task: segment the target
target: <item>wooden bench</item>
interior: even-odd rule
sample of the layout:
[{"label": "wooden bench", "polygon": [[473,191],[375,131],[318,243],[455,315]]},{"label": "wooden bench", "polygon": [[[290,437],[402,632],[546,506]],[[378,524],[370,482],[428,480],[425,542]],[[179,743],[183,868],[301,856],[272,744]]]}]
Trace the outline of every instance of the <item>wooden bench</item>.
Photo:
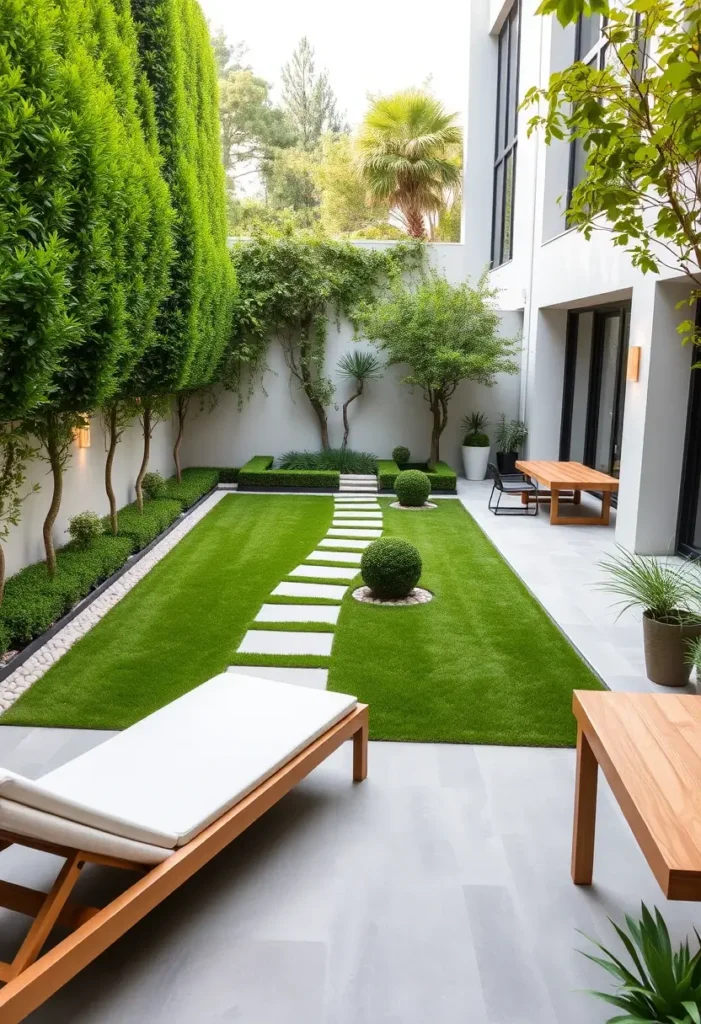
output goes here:
[{"label": "wooden bench", "polygon": [[[515,463],[517,469],[550,491],[550,495],[539,495],[540,500],[550,501],[550,524],[555,525],[609,525],[611,501],[611,493],[618,490],[619,482],[616,478],[576,462],[568,462],[519,460]],[[568,496],[567,500],[575,504],[580,504],[582,490],[602,492],[602,503],[601,516],[560,516],[559,507],[566,493]],[[525,504],[533,497],[524,493],[521,497]]]},{"label": "wooden bench", "polygon": [[673,900],[701,900],[701,700],[695,695],[650,694],[574,691],[573,708],[578,723],[577,766],[571,877],[576,885],[592,884],[594,851],[598,766],[602,769],[622,811],[666,898]]}]

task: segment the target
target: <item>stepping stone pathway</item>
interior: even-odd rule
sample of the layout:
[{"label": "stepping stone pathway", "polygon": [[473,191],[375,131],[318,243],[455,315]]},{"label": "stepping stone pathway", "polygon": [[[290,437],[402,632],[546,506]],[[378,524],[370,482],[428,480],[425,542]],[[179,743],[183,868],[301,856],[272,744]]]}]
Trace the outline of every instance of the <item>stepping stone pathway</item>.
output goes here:
[{"label": "stepping stone pathway", "polygon": [[[363,550],[383,533],[382,507],[370,496],[377,491],[376,477],[363,478],[355,476],[341,477],[341,491],[352,489],[353,493],[335,495],[332,525],[301,565],[296,566],[272,591],[271,598],[286,598],[286,604],[269,601],[263,604],[240,644],[236,654],[299,659],[300,664],[291,666],[238,664],[229,668],[230,672],[325,689],[329,670],[304,663],[305,659],[330,658],[335,633],[314,631],[314,622],[335,628],[340,614],[341,602],[351,583],[358,575]],[[295,623],[311,625],[311,629],[293,629]],[[277,623],[291,628],[265,628]]]},{"label": "stepping stone pathway", "polygon": [[339,491],[342,493],[347,491],[354,492],[362,491],[370,493],[377,493],[377,477],[373,475],[347,474],[340,474]]}]

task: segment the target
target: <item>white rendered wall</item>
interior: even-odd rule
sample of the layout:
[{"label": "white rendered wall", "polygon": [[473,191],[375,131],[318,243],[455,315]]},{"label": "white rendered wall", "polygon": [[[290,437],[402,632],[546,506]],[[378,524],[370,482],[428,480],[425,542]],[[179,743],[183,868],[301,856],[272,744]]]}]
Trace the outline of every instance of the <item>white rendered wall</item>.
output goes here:
[{"label": "white rendered wall", "polygon": [[[101,419],[96,416],[91,423],[91,446],[83,449],[73,444],[72,458],[65,472],[63,495],[60,512],[54,529],[54,541],[58,548],[70,539],[66,532],[69,519],[80,511],[91,510],[103,515],[108,513],[109,508],[104,486],[105,448],[105,437]],[[12,574],[26,565],[44,559],[42,535],[43,522],[51,499],[51,480],[48,464],[40,460],[30,464],[29,483],[39,483],[41,490],[35,494],[31,494],[23,506],[20,525],[12,529],[5,546],[8,574]],[[138,419],[124,434],[116,452],[113,471],[113,484],[119,507],[135,500],[134,483],[142,459],[143,443]],[[172,452],[174,429],[170,420],[156,426],[152,439],[149,469],[170,477],[174,471]]]},{"label": "white rendered wall", "polygon": [[[237,396],[222,391],[213,413],[199,412],[189,418],[183,446],[184,465],[240,466],[256,454],[278,456],[291,449],[319,450],[320,442],[319,425],[305,394],[293,386],[278,343],[272,340],[268,358],[270,369],[263,382],[264,392],[259,388],[239,410]],[[396,366],[386,369],[382,379],[368,383],[363,395],[349,406],[350,446],[388,458],[394,445],[407,445],[416,461],[425,461],[429,452],[431,421],[428,404],[419,392],[399,383],[408,368]],[[503,375],[492,389],[465,381],[451,400],[448,426],[441,440],[441,457],[457,470],[461,468],[461,418],[473,410],[483,411],[494,424],[503,410],[510,419],[519,413],[519,377]],[[331,446],[340,446],[343,433],[341,407],[354,385],[338,376],[335,369],[341,356],[355,346],[375,350],[369,341],[354,342],[351,323],[344,318],[339,329],[331,322],[326,347],[326,372],[337,384],[336,408],[329,408],[329,430]],[[436,244],[429,247],[431,261],[455,283],[464,280],[465,246],[456,244]],[[522,315],[506,313],[503,326],[505,336],[514,336],[521,331]]]}]

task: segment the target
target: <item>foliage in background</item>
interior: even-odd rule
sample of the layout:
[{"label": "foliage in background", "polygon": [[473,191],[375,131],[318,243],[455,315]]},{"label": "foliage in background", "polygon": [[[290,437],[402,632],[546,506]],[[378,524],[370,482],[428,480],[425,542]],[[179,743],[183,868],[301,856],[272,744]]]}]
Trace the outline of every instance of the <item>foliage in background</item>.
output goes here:
[{"label": "foliage in background", "polygon": [[[606,18],[601,30],[609,45],[604,69],[578,62],[552,75],[546,89],[531,88],[523,104],[545,106],[529,121],[529,131],[543,127],[546,144],[555,139],[578,139],[586,152],[585,175],[572,191],[567,220],[589,238],[594,229],[602,228],[612,233],[613,243],[625,249],[642,272],[657,272],[661,266],[681,267],[698,292],[701,287],[701,190],[699,186],[699,152],[701,148],[701,6],[697,0],[624,0],[623,4],[602,0],[545,0],[538,12],[545,14],[555,12],[563,26],[576,21],[581,15]],[[694,337],[694,325],[689,321],[679,326],[680,333]]]},{"label": "foliage in background", "polygon": [[289,123],[296,135],[301,148],[308,151],[316,145],[325,131],[338,132],[346,130],[342,115],[338,112],[336,99],[330,84],[328,71],[316,72],[314,49],[305,35],[300,41],[290,60],[282,69],[282,105]]},{"label": "foliage in background", "polygon": [[284,454],[279,460],[280,469],[299,470],[336,470],[341,473],[372,474],[376,473],[377,467],[377,457],[372,454],[342,447],[338,449],[327,449],[319,452],[301,451],[291,451]]},{"label": "foliage in background", "polygon": [[456,122],[456,115],[447,113],[438,100],[422,90],[408,90],[375,100],[365,118],[358,141],[361,157],[362,172],[372,197],[387,204],[399,213],[409,234],[418,238],[426,238],[428,218],[439,214],[450,202],[450,195],[459,193],[462,175],[461,170],[462,130]]},{"label": "foliage in background", "polygon": [[325,372],[325,346],[330,312],[338,318],[342,312],[348,313],[362,300],[369,301],[377,288],[401,269],[419,265],[425,257],[420,247],[397,247],[384,251],[375,251],[311,236],[287,237],[260,236],[233,246],[232,257],[238,281],[238,297],[228,383],[230,387],[240,389],[242,362],[250,373],[263,372],[270,338],[275,338],[280,343],[293,385],[306,395],[319,423],[321,448],[329,448],[327,410],[333,399],[334,385]]},{"label": "foliage in background", "polygon": [[657,907],[653,916],[643,902],[639,921],[626,914],[627,932],[610,920],[631,961],[630,968],[615,954],[595,940],[588,939],[603,955],[582,954],[602,968],[617,981],[616,993],[594,991],[590,994],[624,1012],[609,1019],[608,1024],[696,1024],[701,1023],[701,939],[695,929],[697,948],[692,955],[687,938],[674,950],[667,926]]},{"label": "foliage in background", "polygon": [[361,396],[367,382],[381,378],[383,366],[380,359],[373,352],[358,350],[345,353],[337,365],[337,371],[340,376],[354,382],[356,388],[344,402],[342,408],[342,414],[344,429],[342,448],[347,447],[350,428],[348,416],[348,410],[351,403]]},{"label": "foliage in background", "polygon": [[461,381],[467,379],[489,386],[494,385],[497,373],[518,373],[518,366],[513,358],[518,346],[517,340],[499,337],[500,317],[494,306],[494,293],[483,276],[473,288],[467,282],[453,286],[437,272],[427,272],[415,288],[397,277],[393,282],[389,294],[377,301],[360,303],[354,312],[358,333],[376,343],[387,357],[388,365],[407,364],[411,371],[402,378],[403,383],[420,388],[431,409],[432,417],[431,445],[428,468],[432,470],[440,457],[440,438],[447,424],[449,402]]}]

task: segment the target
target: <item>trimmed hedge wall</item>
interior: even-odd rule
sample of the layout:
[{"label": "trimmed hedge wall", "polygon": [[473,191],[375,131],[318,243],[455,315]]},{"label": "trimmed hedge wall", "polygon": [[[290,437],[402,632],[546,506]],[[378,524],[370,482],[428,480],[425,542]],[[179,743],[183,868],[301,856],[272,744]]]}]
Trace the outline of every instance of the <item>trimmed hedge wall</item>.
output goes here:
[{"label": "trimmed hedge wall", "polygon": [[255,456],[239,471],[238,478],[239,489],[248,489],[290,488],[311,489],[339,490],[340,474],[336,471],[311,471],[271,469],[275,458],[271,456]]},{"label": "trimmed hedge wall", "polygon": [[[438,461],[433,472],[427,472],[424,464],[408,464],[404,469],[417,469],[425,472],[429,479],[432,492],[444,492],[455,493],[457,486],[457,475],[454,470],[444,462]],[[400,471],[396,463],[392,460],[378,460],[378,480],[380,490],[386,490],[393,491],[396,478]]]},{"label": "trimmed hedge wall", "polygon": [[220,482],[220,470],[213,468],[190,468],[182,471],[180,484],[174,476],[166,482],[164,498],[172,499],[180,503],[182,510],[189,508],[215,487]]}]

